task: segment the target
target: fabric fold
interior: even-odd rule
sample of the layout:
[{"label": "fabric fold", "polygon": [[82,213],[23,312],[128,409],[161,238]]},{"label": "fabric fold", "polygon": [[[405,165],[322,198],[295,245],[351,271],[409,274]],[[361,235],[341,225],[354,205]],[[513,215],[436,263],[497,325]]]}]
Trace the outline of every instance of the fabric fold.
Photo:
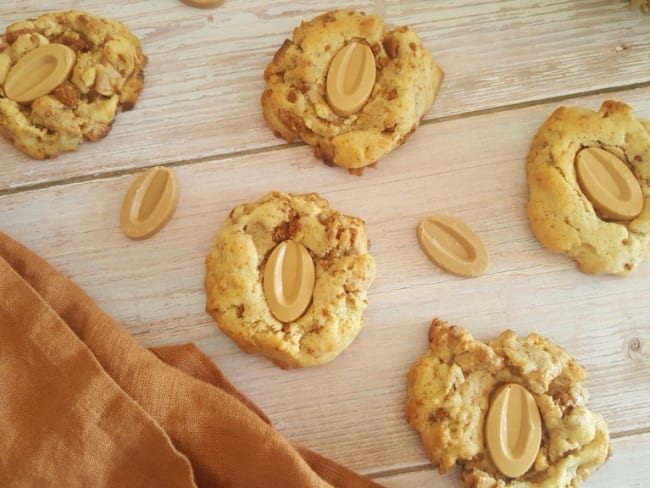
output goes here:
[{"label": "fabric fold", "polygon": [[110,318],[74,283],[30,250],[0,232],[0,486],[27,486],[45,484],[52,486],[133,486],[320,487],[335,486],[357,488],[380,486],[321,456],[291,443],[275,430],[264,413],[229,382],[213,363],[194,345],[173,346],[149,350],[141,346],[125,329]]}]

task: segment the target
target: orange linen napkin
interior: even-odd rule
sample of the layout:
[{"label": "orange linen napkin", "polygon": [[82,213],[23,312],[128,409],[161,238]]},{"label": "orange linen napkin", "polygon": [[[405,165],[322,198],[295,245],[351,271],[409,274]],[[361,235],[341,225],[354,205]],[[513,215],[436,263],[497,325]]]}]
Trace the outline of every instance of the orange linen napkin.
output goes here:
[{"label": "orange linen napkin", "polygon": [[0,486],[44,486],[177,487],[194,486],[217,487],[373,487],[380,486],[313,452],[294,446],[273,429],[267,417],[228,382],[213,363],[193,345],[160,348],[151,351],[139,345],[126,330],[105,314],[82,290],[38,256],[0,232]]}]

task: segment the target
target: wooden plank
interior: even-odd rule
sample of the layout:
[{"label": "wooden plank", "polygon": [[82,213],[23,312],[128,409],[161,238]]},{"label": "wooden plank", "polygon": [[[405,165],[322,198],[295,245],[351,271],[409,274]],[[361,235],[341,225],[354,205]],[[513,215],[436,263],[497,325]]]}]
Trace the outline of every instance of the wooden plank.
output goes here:
[{"label": "wooden plank", "polygon": [[[182,196],[175,218],[154,238],[139,242],[130,241],[118,231],[118,208],[132,177],[105,178],[0,196],[0,228],[22,241],[73,277],[108,313],[121,321],[145,346],[194,341],[215,360],[229,378],[267,412],[279,430],[292,439],[357,470],[378,471],[425,463],[419,438],[403,419],[407,369],[426,349],[428,323],[435,315],[468,328],[478,339],[489,339],[508,326],[521,334],[541,332],[574,354],[589,370],[587,385],[592,395],[591,407],[605,416],[615,434],[650,425],[650,384],[647,380],[650,302],[642,298],[650,293],[650,262],[643,263],[633,275],[625,278],[587,276],[578,272],[570,259],[544,250],[530,232],[524,208],[527,197],[524,162],[530,139],[556,103],[428,124],[383,162],[358,177],[313,161],[307,148],[302,146],[176,167]],[[328,366],[283,372],[264,359],[241,353],[204,312],[203,260],[218,229],[233,206],[258,197],[272,189],[296,192],[317,191],[329,199],[333,207],[365,219],[377,265],[377,279],[370,293],[363,333],[342,356]],[[433,212],[450,214],[464,221],[483,238],[492,259],[487,275],[471,280],[448,276],[430,264],[418,248],[414,230],[419,218]],[[640,115],[650,115],[650,87],[609,95],[632,104]],[[602,96],[571,100],[571,104],[598,108]]]},{"label": "wooden plank", "polygon": [[[302,20],[311,18],[323,10],[322,2],[303,0],[265,2],[258,0],[243,2],[227,1],[215,10],[192,9],[175,0],[158,1],[153,9],[151,2],[118,0],[109,4],[95,0],[84,2],[61,0],[57,5],[61,10],[79,8],[125,22],[142,40],[145,52],[149,55],[145,88],[135,111],[119,114],[111,134],[103,142],[83,144],[79,151],[46,162],[30,160],[7,143],[0,140],[0,191],[75,177],[117,172],[132,168],[205,158],[283,145],[264,124],[258,100],[264,88],[262,71],[282,42]],[[428,121],[548,98],[650,82],[650,25],[645,17],[627,9],[627,2],[589,1],[530,2],[526,0],[471,2],[456,1],[432,6],[431,1],[356,1],[355,8],[383,15],[390,25],[412,24],[447,74],[439,98],[426,117]],[[40,14],[43,7],[37,0],[25,0],[18,9],[11,1],[0,5],[1,26]],[[330,2],[328,8],[349,6],[347,2]]]},{"label": "wooden plank", "polygon": [[[593,474],[583,486],[587,488],[609,488],[614,487],[639,488],[648,487],[647,471],[645,467],[650,451],[650,433],[646,433],[613,439],[614,454],[600,469]],[[449,473],[442,477],[434,470],[428,467],[420,470],[398,474],[373,478],[377,482],[387,488],[426,488],[434,486],[441,486],[459,488],[464,486],[459,477],[458,470]]]}]

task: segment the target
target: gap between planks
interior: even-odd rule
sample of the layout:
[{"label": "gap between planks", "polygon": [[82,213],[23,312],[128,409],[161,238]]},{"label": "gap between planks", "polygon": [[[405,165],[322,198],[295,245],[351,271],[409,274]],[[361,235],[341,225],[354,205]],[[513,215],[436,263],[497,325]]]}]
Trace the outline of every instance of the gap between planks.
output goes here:
[{"label": "gap between planks", "polygon": [[415,465],[399,468],[377,471],[373,472],[365,473],[364,476],[371,480],[385,478],[423,471],[434,469],[438,468],[429,463],[422,463]]},{"label": "gap between planks", "polygon": [[[210,161],[216,161],[257,154],[274,152],[282,149],[306,145],[302,141],[290,143],[284,143],[260,148],[238,151],[183,160],[172,161],[156,165],[150,165],[105,172],[99,174],[78,176],[19,186],[0,190],[0,197],[8,195],[33,191],[54,187],[113,178],[142,172],[155,166],[178,167]],[[550,103],[555,103],[578,98],[650,87],[650,81],[573,93],[523,102],[514,103],[447,116],[423,120],[421,126],[432,125],[460,119],[538,106]]]}]

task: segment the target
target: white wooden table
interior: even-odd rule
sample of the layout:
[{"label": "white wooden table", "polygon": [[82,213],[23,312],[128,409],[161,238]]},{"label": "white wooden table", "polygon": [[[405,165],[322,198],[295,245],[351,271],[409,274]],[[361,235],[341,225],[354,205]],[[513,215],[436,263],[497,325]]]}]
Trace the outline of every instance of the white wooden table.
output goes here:
[{"label": "white wooden table", "polygon": [[[265,127],[260,108],[264,68],[295,25],[322,12],[325,2],[301,0],[228,0],[215,10],[192,9],[176,0],[58,1],[57,9],[80,9],[122,21],[141,38],[148,59],[145,88],[134,111],[119,114],[110,136],[98,143],[84,143],[79,150],[48,161],[33,161],[0,139],[0,227],[67,273],[146,346],[193,341],[200,346],[238,387],[262,407],[283,435],[391,487],[461,486],[457,471],[440,478],[427,462],[420,440],[404,419],[407,369],[426,350],[428,325],[435,315],[469,329],[476,337],[488,340],[507,327],[523,334],[537,330],[574,354],[587,369],[592,408],[607,417],[615,454],[586,484],[591,487],[650,487],[650,259],[628,278],[584,276],[570,259],[545,250],[533,236],[526,217],[525,158],[531,138],[545,118],[560,104],[596,108],[607,98],[628,102],[639,116],[650,119],[650,18],[628,9],[628,2],[613,0],[548,1],[508,0],[453,1],[371,0],[327,2],[327,8],[350,7],[382,15],[388,24],[412,25],[447,74],[438,99],[409,141],[359,177],[321,163],[304,144],[286,144]],[[377,278],[370,292],[364,330],[348,350],[329,366],[283,371],[263,358],[242,353],[204,311],[203,260],[230,208],[274,189],[292,192],[320,192],[333,207],[365,219],[377,265]],[[173,167],[181,184],[181,200],[174,219],[158,234],[145,242],[130,241],[120,231],[117,218],[121,199],[135,173],[154,164]],[[482,278],[464,279],[449,275],[430,264],[417,245],[414,228],[421,217],[434,212],[456,216],[482,236],[491,257],[490,269]],[[0,27],[44,12],[42,1],[9,0],[0,3]]]}]

